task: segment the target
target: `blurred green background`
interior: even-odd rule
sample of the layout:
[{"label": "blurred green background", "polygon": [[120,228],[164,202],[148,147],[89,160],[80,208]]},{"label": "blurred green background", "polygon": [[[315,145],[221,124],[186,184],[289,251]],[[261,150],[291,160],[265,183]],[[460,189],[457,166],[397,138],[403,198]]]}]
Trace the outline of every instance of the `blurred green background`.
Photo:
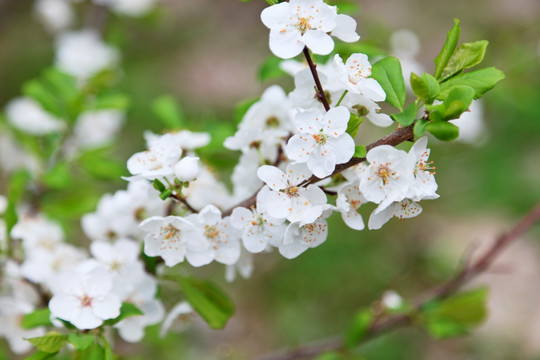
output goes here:
[{"label": "blurred green background", "polygon": [[[214,265],[190,273],[215,279],[231,294],[237,305],[236,313],[224,331],[211,331],[201,322],[196,321],[184,332],[159,339],[153,334],[144,345],[117,344],[121,357],[127,359],[242,359],[342,333],[349,325],[354,312],[376,301],[390,288],[409,298],[451,276],[456,270],[464,253],[486,245],[536,203],[540,196],[540,2],[536,0],[475,0],[450,2],[441,0],[355,0],[358,31],[363,41],[388,50],[391,32],[404,28],[414,31],[420,39],[422,48],[417,60],[429,71],[433,70],[432,60],[438,53],[455,18],[462,20],[462,41],[489,40],[490,44],[484,66],[497,66],[506,73],[506,79],[485,96],[484,118],[488,133],[487,140],[480,146],[431,142],[431,159],[436,163],[440,200],[423,202],[424,212],[417,218],[401,222],[394,219],[381,230],[356,232],[345,227],[338,215],[331,218],[330,235],[326,243],[292,260],[283,259],[277,254],[256,255],[254,276],[249,280],[238,279],[232,284],[225,284],[222,266]],[[160,131],[161,127],[151,112],[151,101],[166,92],[177,97],[189,122],[189,129],[210,131],[217,145],[234,132],[235,105],[243,100],[257,97],[271,82],[261,84],[257,79],[258,67],[271,54],[267,47],[268,31],[260,22],[259,13],[267,4],[262,0],[245,3],[238,0],[164,0],[156,12],[142,19],[112,18],[107,29],[107,38],[123,49],[123,76],[118,87],[134,98],[117,154],[124,159],[144,146],[142,132],[146,129]],[[357,350],[361,359],[540,359],[540,258],[537,229],[507,254],[495,271],[477,282],[491,285],[490,320],[473,336],[435,342],[418,329],[404,329],[373,341]],[[31,0],[0,0],[0,106],[19,94],[21,84],[38,75],[53,59],[53,40],[34,19]],[[227,177],[239,154],[224,151],[206,150],[213,166]],[[278,81],[288,90],[292,90],[292,80],[285,78]],[[376,133],[359,139],[367,143],[376,139]],[[112,191],[126,185],[119,181],[110,185]]]}]

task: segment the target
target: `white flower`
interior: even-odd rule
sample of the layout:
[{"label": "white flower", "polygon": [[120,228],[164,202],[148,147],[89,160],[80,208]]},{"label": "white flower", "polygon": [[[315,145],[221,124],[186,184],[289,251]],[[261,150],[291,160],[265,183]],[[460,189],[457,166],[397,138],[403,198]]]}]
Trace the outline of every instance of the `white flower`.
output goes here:
[{"label": "white flower", "polygon": [[184,323],[194,314],[194,310],[187,302],[183,301],[175,305],[169,312],[165,318],[160,329],[159,336],[162,337],[166,336],[166,335],[172,326],[174,321],[178,318]]},{"label": "white flower", "polygon": [[118,296],[113,293],[113,283],[111,275],[103,268],[99,267],[90,270],[81,265],[73,271],[65,272],[58,276],[54,290],[54,295],[49,303],[49,308],[52,316],[68,321],[80,329],[92,329],[100,326],[104,320],[116,318],[120,313],[121,302]]},{"label": "white flower", "polygon": [[112,273],[123,274],[127,273],[125,270],[129,264],[137,263],[140,250],[139,244],[131,240],[125,239],[118,239],[112,244],[103,241],[93,242],[90,246],[90,251],[94,258]]},{"label": "white flower", "polygon": [[360,94],[348,93],[342,102],[342,105],[347,107],[353,112],[357,113],[361,117],[365,117],[372,123],[377,126],[384,127],[390,126],[394,123],[390,116],[386,114],[380,112],[380,106],[365,96]]},{"label": "white flower", "polygon": [[7,133],[0,133],[0,168],[7,174],[8,174],[18,169],[27,169],[33,176],[40,172],[43,165],[37,158],[36,156],[30,153],[23,148]]},{"label": "white flower", "polygon": [[212,258],[208,261],[206,255],[210,246],[209,242],[205,239],[193,223],[183,218],[175,216],[161,217],[154,216],[147,219],[139,225],[140,229],[148,233],[145,237],[144,242],[144,253],[149,256],[161,256],[164,260],[166,265],[170,267],[184,261],[185,256],[192,266],[201,266],[211,262]]},{"label": "white flower", "polygon": [[287,228],[283,242],[279,247],[279,253],[288,259],[295,258],[308,249],[316,247],[322,244],[326,240],[328,233],[328,225],[325,219],[331,214],[332,210],[329,209],[324,211],[320,217],[315,221],[311,223],[303,224],[299,222],[293,222]]},{"label": "white flower", "polygon": [[384,204],[381,204],[371,215],[368,224],[368,228],[372,230],[379,229],[387,222],[393,217],[395,217],[401,220],[418,216],[422,211],[422,207],[418,203],[413,201],[409,199],[406,199],[401,201],[395,202],[386,207],[380,206]]},{"label": "white flower", "polygon": [[257,170],[261,164],[260,163],[261,161],[257,149],[252,148],[247,151],[243,152],[239,159],[238,163],[235,167],[231,178],[234,190],[234,198],[239,202],[249,197],[262,187],[262,181],[257,176]]},{"label": "white flower", "polygon": [[50,114],[41,107],[41,105],[31,98],[21,97],[11,100],[6,106],[6,116],[9,122],[18,129],[29,134],[40,136],[61,131],[65,128],[65,123],[61,120]]},{"label": "white flower", "polygon": [[201,171],[197,179],[191,182],[188,188],[184,188],[182,192],[192,207],[199,210],[209,204],[213,204],[223,208],[233,206],[234,200],[229,194],[225,185],[217,179],[215,173],[209,168],[205,166],[202,166]]},{"label": "white flower", "polygon": [[[210,134],[203,132],[193,132],[186,130],[182,130],[180,131],[173,131],[169,133],[180,148],[184,150],[189,150],[191,151],[209,144],[211,140]],[[154,134],[147,130],[144,134],[148,147],[151,147],[153,143],[159,141],[161,135]]]},{"label": "white flower", "polygon": [[336,164],[344,163],[351,159],[354,154],[355,148],[354,141],[350,135],[346,133],[347,125],[350,115],[349,111],[344,107],[341,106],[336,108],[332,108],[325,115],[317,109],[301,112],[296,117],[294,122],[296,127],[300,134],[292,137],[287,144],[286,153],[291,160],[301,163],[305,163],[315,176],[322,178],[331,175],[335,168]]},{"label": "white flower", "polygon": [[56,47],[56,54],[55,65],[61,70],[82,80],[86,80],[102,70],[115,66],[119,60],[119,54],[117,50],[102,42],[98,33],[93,30],[87,29],[81,31],[64,33],[57,38]]},{"label": "white flower", "polygon": [[59,243],[53,249],[40,248],[36,248],[26,254],[26,258],[21,267],[21,273],[32,282],[42,284],[51,287],[55,280],[55,276],[64,271],[72,269],[78,265],[83,260],[87,257],[86,253],[80,249],[72,245],[64,243]]},{"label": "white flower", "polygon": [[158,196],[159,194],[148,181],[144,180],[132,181],[128,184],[127,190],[120,190],[113,194],[105,194],[99,201],[96,212],[87,214],[82,217],[81,222],[83,230],[88,237],[95,241],[105,241],[120,238],[139,238],[142,232],[138,228],[139,223],[146,217],[155,216],[164,216],[166,211],[167,202],[162,201]]},{"label": "white flower", "polygon": [[134,154],[128,159],[127,166],[128,170],[132,175],[136,175],[136,178],[143,177],[149,180],[174,175],[174,167],[182,154],[182,150],[172,134],[165,134],[159,137],[147,139],[148,146],[148,150]]},{"label": "white flower", "polygon": [[10,349],[16,354],[22,354],[29,351],[33,348],[33,344],[24,339],[28,338],[37,337],[45,335],[45,330],[43,327],[39,327],[32,329],[23,329],[21,325],[22,318],[35,310],[35,305],[26,299],[10,296],[0,297],[0,322],[3,326],[0,326],[0,336],[4,337],[7,339]]},{"label": "white flower", "polygon": [[110,7],[117,14],[135,17],[139,17],[144,15],[151,11],[155,7],[155,3],[159,0],[94,0],[94,2],[103,5]]},{"label": "white flower", "polygon": [[27,254],[37,250],[43,250],[52,251],[63,242],[64,237],[64,233],[60,225],[46,218],[41,214],[23,214],[19,214],[19,220],[16,225],[12,228],[10,235],[15,239],[21,239],[23,247],[27,253]]},{"label": "white flower", "polygon": [[175,177],[182,182],[188,182],[192,181],[196,179],[200,173],[199,161],[199,157],[187,156],[183,158],[176,164],[174,169]]},{"label": "white flower", "polygon": [[375,79],[369,78],[371,75],[371,65],[366,54],[357,53],[351,55],[344,64],[339,54],[336,54],[334,58],[334,66],[338,75],[338,79],[346,89],[353,93],[362,94],[371,100],[376,101],[385,101],[386,95],[380,84]]},{"label": "white flower", "polygon": [[[315,108],[324,110],[324,106],[318,97],[314,81],[311,73],[309,69],[304,69],[297,73],[294,78],[295,88],[289,95],[291,102],[295,107],[299,107],[303,109],[310,109]],[[337,103],[344,90],[341,85],[335,86],[331,86],[331,84],[336,84],[335,77],[335,70],[324,67],[318,67],[319,79],[325,91],[325,94],[330,105]]]},{"label": "white flower", "polygon": [[62,31],[69,27],[72,23],[74,19],[74,13],[68,1],[64,0],[37,0],[34,5],[34,9],[38,17],[48,30],[54,33]]},{"label": "white flower", "polygon": [[273,218],[264,213],[259,212],[256,207],[250,210],[243,207],[238,207],[233,210],[231,217],[231,224],[242,231],[242,239],[245,249],[252,253],[258,253],[264,251],[267,247],[269,243],[274,246],[282,241],[286,228],[284,224],[284,219],[279,219]]},{"label": "white flower", "polygon": [[358,184],[348,184],[340,188],[336,202],[337,209],[340,211],[344,222],[353,229],[358,230],[364,229],[365,225],[362,216],[357,212],[361,205],[367,202],[364,196],[359,189]]},{"label": "white flower", "polygon": [[240,235],[238,231],[230,224],[230,217],[222,219],[221,212],[213,205],[207,205],[197,214],[193,214],[186,217],[186,220],[193,222],[198,228],[210,245],[207,251],[201,252],[196,254],[192,254],[191,264],[195,266],[194,262],[201,265],[207,264],[214,260],[227,265],[231,265],[237,262],[240,255],[240,245],[239,241]]},{"label": "white flower", "polygon": [[309,47],[315,54],[327,55],[334,49],[334,42],[328,34],[330,32],[345,41],[355,41],[359,38],[355,32],[356,23],[348,16],[338,17],[336,8],[328,6],[321,0],[292,0],[290,1],[274,5],[264,9],[261,15],[261,19],[265,26],[270,29],[270,49],[276,56],[287,59],[300,54],[305,46]]},{"label": "white flower", "polygon": [[98,147],[106,144],[113,140],[115,135],[117,134],[124,122],[125,114],[123,111],[110,109],[106,110],[99,110],[87,111],[81,114],[77,119],[74,128],[74,139],[75,143],[78,147],[85,148]]},{"label": "white flower", "polygon": [[367,200],[379,204],[384,208],[393,202],[403,200],[408,194],[409,188],[413,181],[414,159],[405,152],[388,145],[382,145],[370,150],[367,155],[367,160],[370,164],[362,175],[359,188]]},{"label": "white flower", "polygon": [[126,274],[123,280],[128,283],[128,288],[122,301],[135,305],[144,314],[128,317],[114,326],[119,330],[119,334],[122,339],[129,342],[139,342],[144,336],[144,328],[157,323],[163,319],[165,312],[163,305],[160,301],[156,299],[157,287],[157,281],[151,276],[142,271],[132,271]]},{"label": "white flower", "polygon": [[434,177],[434,172],[435,168],[432,166],[432,162],[428,162],[430,151],[427,147],[427,137],[422,137],[413,145],[408,154],[414,159],[415,166],[414,171],[414,180],[409,190],[407,197],[408,198],[414,201],[419,201],[423,199],[435,199],[439,197],[439,195],[435,193],[438,187]]},{"label": "white flower", "polygon": [[250,278],[252,274],[254,269],[253,260],[253,254],[243,249],[242,248],[240,256],[238,260],[235,264],[226,266],[225,274],[225,278],[227,282],[232,282],[235,280],[237,271],[242,277],[242,278],[246,279]]},{"label": "white flower", "polygon": [[320,216],[327,201],[325,194],[318,186],[311,184],[307,187],[297,186],[302,182],[310,178],[311,173],[305,164],[289,164],[286,169],[285,173],[276,167],[266,165],[259,168],[256,175],[267,184],[261,190],[259,195],[260,203],[260,209],[267,212],[270,216],[281,219],[286,218],[292,222],[311,223]]}]

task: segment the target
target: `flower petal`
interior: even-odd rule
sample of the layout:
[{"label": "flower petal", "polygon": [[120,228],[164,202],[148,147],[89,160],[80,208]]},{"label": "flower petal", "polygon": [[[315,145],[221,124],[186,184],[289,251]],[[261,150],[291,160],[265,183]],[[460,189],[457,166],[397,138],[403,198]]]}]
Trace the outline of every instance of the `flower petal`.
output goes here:
[{"label": "flower petal", "polygon": [[322,31],[316,30],[309,30],[301,37],[301,41],[315,54],[326,55],[330,54],[334,48],[334,41],[329,35]]}]

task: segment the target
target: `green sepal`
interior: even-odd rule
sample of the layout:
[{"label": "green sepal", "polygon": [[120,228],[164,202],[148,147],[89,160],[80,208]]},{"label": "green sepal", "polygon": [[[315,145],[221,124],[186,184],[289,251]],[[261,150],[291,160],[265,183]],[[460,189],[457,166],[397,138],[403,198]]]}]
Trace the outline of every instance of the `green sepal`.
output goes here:
[{"label": "green sepal", "polygon": [[353,156],[353,157],[364,158],[366,157],[367,153],[366,147],[362,145],[357,145],[359,146],[355,146],[355,152]]},{"label": "green sepal", "polygon": [[159,196],[162,200],[166,200],[167,199],[172,195],[172,191],[169,189],[165,189],[165,190],[161,192]]}]

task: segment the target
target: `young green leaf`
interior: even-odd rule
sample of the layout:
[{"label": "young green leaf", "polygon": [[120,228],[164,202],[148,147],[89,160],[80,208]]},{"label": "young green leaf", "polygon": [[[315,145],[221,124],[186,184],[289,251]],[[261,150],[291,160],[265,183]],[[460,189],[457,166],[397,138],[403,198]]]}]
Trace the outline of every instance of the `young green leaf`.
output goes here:
[{"label": "young green leaf", "polygon": [[358,344],[366,334],[373,320],[373,312],[369,309],[363,309],[356,314],[354,318],[353,323],[348,331],[347,331],[345,339],[345,343],[348,348],[353,347]]},{"label": "young green leaf", "polygon": [[442,82],[465,69],[472,67],[480,63],[484,58],[488,42],[485,40],[469,43],[464,43],[459,46],[454,53],[443,70],[441,77]]},{"label": "young green leaf", "polygon": [[8,203],[7,208],[3,216],[6,224],[6,234],[8,239],[11,230],[18,220],[16,208],[25,193],[27,185],[31,178],[30,174],[26,170],[21,170],[12,174],[10,178],[7,191],[8,197]]},{"label": "young green leaf", "polygon": [[426,129],[428,131],[440,140],[445,141],[451,141],[456,139],[459,135],[459,127],[451,123],[444,121],[435,121],[427,124]]},{"label": "young green leaf", "polygon": [[468,333],[470,329],[482,323],[487,315],[486,303],[488,292],[486,287],[460,293],[443,300],[431,302],[419,311],[419,321],[434,338],[445,338]]},{"label": "young green leaf", "polygon": [[412,72],[410,80],[413,91],[417,96],[424,100],[426,104],[432,104],[435,98],[436,99],[440,92],[440,86],[438,81],[434,77],[429,74],[423,73],[421,77]]},{"label": "young green leaf", "polygon": [[372,77],[379,82],[386,93],[386,101],[392,105],[398,108],[402,111],[406,96],[406,93],[404,81],[402,73],[401,65],[398,59],[394,57],[386,57],[374,64],[372,68]]},{"label": "young green leaf", "polygon": [[46,360],[54,358],[57,354],[57,352],[53,353],[51,353],[40,351],[38,351],[23,359],[24,360]]},{"label": "young green leaf", "polygon": [[43,175],[43,181],[47,187],[54,189],[61,189],[67,186],[70,182],[71,178],[68,166],[66,162],[60,162],[55,166]]},{"label": "young green leaf", "polygon": [[443,71],[454,52],[456,47],[459,40],[460,32],[460,22],[458,19],[454,19],[454,25],[452,29],[448,32],[446,41],[441,51],[438,56],[434,59],[435,65],[436,63],[436,68],[434,76],[436,79],[440,79]]},{"label": "young green leaf", "polygon": [[171,130],[180,129],[186,122],[185,118],[176,100],[171,96],[166,95],[160,97],[153,102],[152,107],[153,111],[156,116],[167,128]]},{"label": "young green leaf", "polygon": [[107,320],[103,323],[110,326],[114,325],[124,319],[130,317],[134,316],[143,315],[143,313],[139,308],[132,304],[131,303],[123,302],[120,309],[120,315],[113,319]]},{"label": "young green leaf", "polygon": [[50,311],[48,308],[44,308],[35,311],[31,313],[25,315],[22,319],[21,325],[25,329],[31,329],[40,326],[48,326],[52,325],[50,321]]},{"label": "young green leaf", "polygon": [[490,90],[500,81],[506,77],[503,72],[493,67],[488,68],[486,68],[465,73],[455,76],[445,81],[441,85],[441,91],[437,98],[437,99],[442,100],[446,99],[451,90],[458,86],[468,86],[474,89],[475,92],[474,99],[478,99],[485,93]]},{"label": "young green leaf", "polygon": [[366,157],[367,153],[366,147],[362,145],[357,145],[359,146],[355,146],[355,152],[353,156],[355,157],[364,158]]},{"label": "young green leaf", "polygon": [[45,336],[25,339],[30,342],[37,348],[41,351],[48,353],[55,353],[59,351],[59,350],[63,348],[67,341],[67,335],[61,334],[57,332],[48,332]]},{"label": "young green leaf", "polygon": [[218,329],[224,328],[228,320],[234,312],[234,305],[230,298],[220,289],[211,282],[195,278],[179,277],[177,279],[188,301],[192,306],[206,321],[211,328]]},{"label": "young green leaf", "polygon": [[403,112],[396,114],[392,114],[391,117],[394,121],[398,122],[400,125],[404,126],[408,126],[412,124],[416,118],[417,111],[416,107],[416,103],[413,102],[413,103],[408,106]]},{"label": "young green leaf", "polygon": [[68,334],[68,342],[72,344],[77,350],[84,350],[90,346],[95,340],[95,336],[92,334],[81,334],[73,333],[73,332]]},{"label": "young green leaf", "polygon": [[419,119],[415,124],[413,129],[414,135],[416,138],[423,136],[426,130],[427,125],[430,123],[429,121],[424,119]]},{"label": "young green leaf", "polygon": [[100,93],[96,98],[94,102],[91,107],[92,110],[110,109],[125,110],[129,108],[130,103],[130,99],[127,95],[119,93]]},{"label": "young green leaf", "polygon": [[87,348],[81,352],[80,360],[105,360],[105,355],[103,347],[97,343],[93,342],[95,343],[92,344]]},{"label": "young green leaf", "polygon": [[450,92],[442,104],[436,105],[427,105],[426,109],[430,112],[429,119],[436,121],[445,121],[459,118],[461,114],[467,110],[471,104],[475,94],[475,92],[473,88],[466,86],[455,86]]}]

